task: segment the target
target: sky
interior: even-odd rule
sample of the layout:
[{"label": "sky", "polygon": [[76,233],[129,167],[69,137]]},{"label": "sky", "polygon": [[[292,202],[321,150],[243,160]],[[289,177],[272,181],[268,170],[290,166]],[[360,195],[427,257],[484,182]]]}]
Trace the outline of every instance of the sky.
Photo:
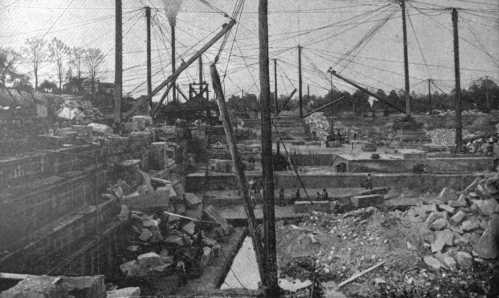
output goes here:
[{"label": "sky", "polygon": [[[326,71],[331,67],[343,75],[371,89],[397,90],[403,88],[404,82],[401,8],[397,0],[269,0],[269,53],[271,59],[277,59],[277,82],[279,94],[288,94],[298,86],[298,45],[302,46],[303,77],[304,95],[309,85],[311,94],[324,95],[331,89],[330,75]],[[409,65],[411,90],[420,93],[427,93],[427,81],[430,77],[441,91],[449,92],[454,86],[454,75],[451,7],[458,7],[462,87],[467,87],[475,80],[487,76],[499,83],[499,0],[407,0]],[[48,40],[57,37],[69,45],[90,48],[101,48],[107,57],[97,76],[103,81],[114,81],[114,0],[0,0],[0,46],[20,49],[28,37],[43,37]],[[124,64],[124,92],[135,96],[145,94],[146,66],[146,43],[144,6],[151,6],[153,15],[152,40],[153,87],[163,81],[171,72],[170,28],[166,18],[163,0],[123,0]],[[246,0],[241,18],[220,53],[218,68],[223,80],[227,97],[241,92],[258,94],[258,0]],[[183,0],[177,19],[177,63],[186,60],[210,38],[214,36],[229,19],[223,13],[231,16],[236,0]],[[198,79],[198,64],[194,63],[177,81],[187,94],[188,84]],[[209,66],[220,49],[219,42],[203,55],[205,79],[209,82]],[[55,64],[47,60],[41,67],[40,82],[44,79],[56,80]],[[352,87],[333,77],[332,83],[336,89],[352,91]],[[32,75],[29,63],[24,60],[17,69]],[[270,69],[272,91],[274,84],[273,63]]]}]

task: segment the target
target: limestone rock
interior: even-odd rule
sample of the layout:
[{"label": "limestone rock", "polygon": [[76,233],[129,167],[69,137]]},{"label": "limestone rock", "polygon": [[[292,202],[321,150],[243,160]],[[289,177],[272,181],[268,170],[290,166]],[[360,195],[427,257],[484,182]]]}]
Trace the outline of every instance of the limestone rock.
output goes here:
[{"label": "limestone rock", "polygon": [[140,288],[138,287],[127,287],[129,288],[115,289],[117,290],[108,291],[107,294],[107,298],[131,298],[140,297],[141,293]]},{"label": "limestone rock", "polygon": [[432,252],[440,252],[445,246],[446,245],[452,245],[453,243],[453,233],[449,230],[445,230],[441,231],[437,231],[435,234],[435,240],[432,242],[431,247]]},{"label": "limestone rock", "polygon": [[477,206],[480,211],[482,215],[489,216],[493,214],[498,206],[499,205],[495,199],[488,199],[486,200],[475,200],[471,201]]},{"label": "limestone rock", "polygon": [[472,266],[473,260],[473,259],[472,255],[467,252],[462,251],[458,251],[455,256],[455,258],[458,264],[461,268],[468,268]]},{"label": "limestone rock", "polygon": [[456,200],[449,201],[448,204],[452,207],[456,208],[463,207],[467,207],[468,205],[468,204],[464,195],[462,195],[464,194],[460,195],[458,199]]},{"label": "limestone rock", "polygon": [[434,256],[448,269],[451,270],[455,270],[457,266],[457,264],[454,258],[447,253],[443,254],[442,253],[438,253]]},{"label": "limestone rock", "polygon": [[439,198],[442,202],[446,202],[457,199],[457,195],[456,191],[450,188],[446,187],[444,187],[438,196],[438,200]]},{"label": "limestone rock", "polygon": [[461,210],[460,210],[450,218],[450,222],[454,224],[459,224],[463,221],[466,216],[466,213]]},{"label": "limestone rock", "polygon": [[430,256],[425,256],[423,259],[423,260],[427,266],[429,266],[432,270],[437,271],[441,269],[442,268],[442,264],[439,260],[434,257]]},{"label": "limestone rock", "polygon": [[447,225],[447,220],[444,218],[438,218],[429,225],[429,228],[432,230],[436,231],[440,231],[444,229]]},{"label": "limestone rock", "polygon": [[150,252],[139,255],[137,258],[137,263],[141,266],[145,268],[151,268],[159,266],[163,264],[161,256],[154,252]]},{"label": "limestone rock", "polygon": [[148,229],[142,229],[142,231],[139,237],[140,240],[145,242],[149,240],[153,237],[153,233]]},{"label": "limestone rock", "polygon": [[438,205],[439,208],[444,211],[448,212],[450,215],[454,213],[455,212],[455,208],[447,204],[442,204]]},{"label": "limestone rock", "polygon": [[477,229],[480,228],[480,223],[478,219],[474,218],[466,220],[462,223],[461,227],[465,232],[469,232]]},{"label": "limestone rock", "polygon": [[498,257],[499,253],[498,238],[499,240],[499,215],[496,215],[490,219],[488,226],[480,238],[478,242],[474,247],[474,251],[483,259],[494,259]]}]

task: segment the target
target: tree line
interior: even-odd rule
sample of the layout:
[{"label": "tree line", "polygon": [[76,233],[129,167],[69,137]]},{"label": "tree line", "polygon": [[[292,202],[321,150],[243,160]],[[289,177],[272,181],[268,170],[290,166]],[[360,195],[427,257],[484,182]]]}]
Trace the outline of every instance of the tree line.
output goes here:
[{"label": "tree line", "polygon": [[[336,115],[347,112],[359,115],[371,114],[373,112],[382,112],[386,114],[397,113],[395,109],[378,100],[374,101],[370,101],[370,96],[359,90],[352,92],[335,90],[333,89],[323,96],[312,95],[308,96],[303,96],[303,103],[305,112],[315,110],[330,102],[342,98],[339,102],[334,105],[323,110],[324,113],[328,116]],[[499,109],[499,86],[492,80],[486,77],[482,77],[472,82],[468,88],[462,90],[462,106],[464,110],[478,110],[484,112],[488,112],[492,109]],[[420,113],[434,112],[438,110],[444,111],[449,110],[454,110],[455,104],[455,90],[448,93],[435,91],[431,95],[423,94],[411,93],[411,106],[413,112]],[[260,112],[260,107],[257,95],[250,93],[246,93],[241,95],[233,95],[228,100],[228,106],[234,115],[244,118],[251,118],[255,113]],[[387,102],[404,110],[405,108],[404,100],[405,98],[403,90],[392,90],[387,93],[383,89],[379,89],[375,92],[378,97],[383,99]],[[280,112],[292,111],[296,113],[298,109],[298,100],[294,99],[290,100],[285,94],[278,97],[278,104]],[[275,102],[272,100],[272,110],[275,111]]]},{"label": "tree line", "polygon": [[[89,79],[91,87],[91,94],[95,97],[95,85],[97,77],[105,60],[105,56],[99,48],[72,47],[55,37],[49,41],[42,38],[34,37],[26,39],[23,47],[18,50],[7,47],[0,47],[0,85],[6,86],[10,85],[20,89],[31,91],[44,90],[50,89],[54,92],[63,92],[63,82],[68,82],[77,89],[75,93],[80,93],[84,76]],[[52,65],[56,71],[57,83],[45,80],[40,85],[39,80],[39,74],[41,67],[47,65]],[[19,72],[19,65],[22,63],[29,63],[33,76],[33,83],[31,82],[30,77]]]}]

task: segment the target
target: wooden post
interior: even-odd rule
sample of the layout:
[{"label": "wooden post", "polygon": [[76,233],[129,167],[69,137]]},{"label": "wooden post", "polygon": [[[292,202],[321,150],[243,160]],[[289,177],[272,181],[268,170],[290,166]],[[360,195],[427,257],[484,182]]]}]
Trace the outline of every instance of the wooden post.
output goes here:
[{"label": "wooden post", "polygon": [[278,97],[277,80],[277,59],[275,58],[273,59],[274,65],[274,91],[275,111],[275,115],[278,115],[279,113]]},{"label": "wooden post", "polygon": [[258,265],[259,272],[262,279],[265,277],[264,264],[263,250],[260,237],[256,229],[256,221],[253,208],[254,207],[250,197],[246,178],[237,146],[233,131],[232,123],[225,104],[225,99],[219,75],[215,64],[210,65],[210,71],[212,79],[213,88],[215,93],[220,113],[220,117],[225,131],[227,142],[232,158],[239,185],[245,204],[245,209],[248,219],[248,227],[250,235],[252,239]]},{"label": "wooden post", "polygon": [[122,71],[123,65],[122,54],[123,50],[122,45],[122,0],[115,0],[115,78],[114,95],[113,93],[114,101],[114,124],[119,125],[121,121],[121,111],[122,89],[123,80],[122,79]]},{"label": "wooden post", "polygon": [[203,89],[203,65],[202,54],[199,58],[199,93],[202,97]]},{"label": "wooden post", "polygon": [[492,108],[490,99],[489,90],[489,86],[488,84],[489,78],[490,77],[486,76],[484,84],[485,84],[485,90],[486,104],[487,112],[491,113],[490,112]]},{"label": "wooden post", "polygon": [[454,7],[452,10],[453,36],[454,46],[454,55],[455,77],[455,102],[456,124],[456,132],[455,137],[456,149],[456,153],[462,153],[462,114],[461,116],[462,108],[461,88],[460,81],[460,69],[459,46],[458,23],[458,12]]},{"label": "wooden post", "polygon": [[298,81],[299,87],[298,85],[299,93],[299,114],[302,119],[303,117],[303,100],[302,81],[302,58],[301,60],[302,48],[300,44],[298,47]]},{"label": "wooden post", "polygon": [[405,111],[407,115],[411,115],[411,111],[410,88],[409,74],[408,53],[407,31],[406,22],[406,10],[405,1],[407,0],[400,0],[401,2],[402,14],[403,36],[404,63],[405,86],[405,99],[406,111]]},{"label": "wooden post", "polygon": [[430,114],[431,114],[432,108],[432,100],[431,83],[431,79],[428,79],[428,102]]},{"label": "wooden post", "polygon": [[[171,57],[172,77],[176,70],[176,55],[175,51],[176,51],[175,29],[176,25],[174,20],[170,20],[171,34]],[[173,103],[177,103],[177,97],[176,88],[172,88],[172,93]],[[172,83],[175,87],[176,85],[176,80],[175,76]]]},{"label": "wooden post", "polygon": [[[264,221],[265,277],[262,279],[265,289],[265,293],[266,297],[279,297],[279,290],[277,272],[276,242],[275,221],[274,189],[272,155],[272,131],[271,108],[269,66],[268,39],[268,0],[259,0],[258,12],[259,18],[259,61],[260,83],[261,120],[262,144],[262,166],[263,188],[264,205],[263,209]],[[301,110],[300,116],[303,115]]]},{"label": "wooden post", "polygon": [[147,52],[147,95],[149,99],[149,107],[151,111],[153,107],[152,96],[152,72],[151,51],[151,8],[149,7],[145,7],[146,21],[146,28],[147,44],[146,48]]}]

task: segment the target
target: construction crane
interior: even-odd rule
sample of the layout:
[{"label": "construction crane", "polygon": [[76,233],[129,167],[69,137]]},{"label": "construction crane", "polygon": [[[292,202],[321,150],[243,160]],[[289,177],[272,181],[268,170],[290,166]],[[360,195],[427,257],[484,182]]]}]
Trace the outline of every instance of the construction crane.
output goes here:
[{"label": "construction crane", "polygon": [[[166,86],[165,95],[166,95],[171,88],[174,87],[172,83],[177,79],[180,74],[192,64],[205,52],[214,44],[228,32],[229,32],[236,22],[235,19],[231,19],[227,24],[222,25],[222,29],[191,57],[177,68],[174,73],[156,87],[152,92],[150,97],[148,96],[141,97],[130,110],[125,114],[124,119],[127,119],[133,115],[143,105],[148,103],[150,99],[156,95]],[[158,104],[151,112],[151,116],[154,117],[158,111],[164,100],[166,96],[163,96]]]}]

